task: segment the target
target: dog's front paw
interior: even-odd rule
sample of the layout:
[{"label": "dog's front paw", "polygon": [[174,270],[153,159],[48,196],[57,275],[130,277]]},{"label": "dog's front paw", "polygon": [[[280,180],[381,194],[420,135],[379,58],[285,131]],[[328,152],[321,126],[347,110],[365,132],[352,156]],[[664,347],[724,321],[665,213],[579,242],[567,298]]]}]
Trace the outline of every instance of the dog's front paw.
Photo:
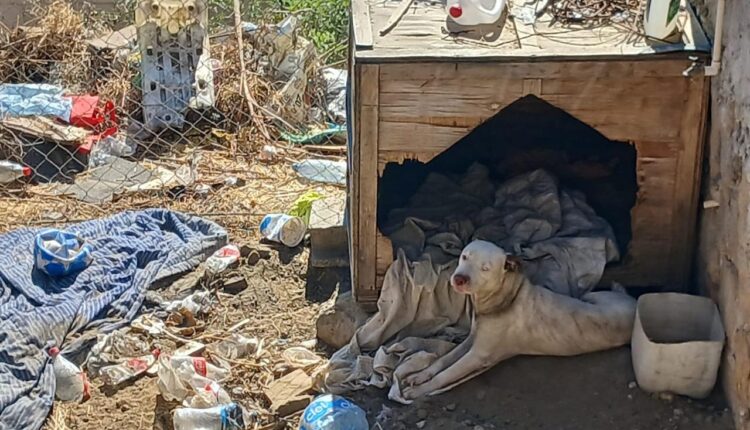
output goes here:
[{"label": "dog's front paw", "polygon": [[414,386],[407,386],[402,389],[402,397],[407,400],[414,400],[423,396],[430,392],[429,388],[426,383],[422,385]]},{"label": "dog's front paw", "polygon": [[404,385],[408,387],[414,386],[421,385],[430,380],[434,375],[426,369],[423,370],[410,375],[404,379]]}]

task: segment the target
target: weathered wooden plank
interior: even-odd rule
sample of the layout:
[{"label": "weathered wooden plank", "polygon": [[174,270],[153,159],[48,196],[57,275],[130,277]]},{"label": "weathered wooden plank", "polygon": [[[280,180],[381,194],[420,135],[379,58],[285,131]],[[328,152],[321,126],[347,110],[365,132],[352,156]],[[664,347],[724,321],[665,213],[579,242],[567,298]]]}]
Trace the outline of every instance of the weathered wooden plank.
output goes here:
[{"label": "weathered wooden plank", "polygon": [[358,74],[359,78],[358,107],[360,113],[359,122],[359,163],[358,167],[359,171],[359,231],[357,259],[358,268],[357,273],[358,278],[354,283],[357,294],[356,300],[366,302],[376,300],[379,292],[376,288],[376,236],[377,184],[379,119],[378,121],[379,89],[379,66],[375,65],[354,66],[359,69]]},{"label": "weathered wooden plank", "polygon": [[651,59],[647,61],[585,61],[507,62],[463,62],[456,60],[452,62],[418,62],[382,64],[381,82],[384,84],[390,81],[448,79],[461,79],[467,82],[475,82],[491,79],[526,79],[530,78],[555,79],[602,79],[609,78],[614,79],[659,78],[682,77],[682,73],[692,62],[683,57],[679,59]]},{"label": "weathered wooden plank", "polygon": [[372,26],[370,12],[370,7],[367,0],[352,0],[351,5],[352,27],[353,25],[355,46],[362,49],[367,49],[372,48],[373,44]]},{"label": "weathered wooden plank", "polygon": [[695,245],[696,225],[697,215],[699,208],[698,202],[705,133],[706,114],[708,93],[707,79],[702,76],[689,79],[689,96],[683,107],[680,138],[682,150],[677,161],[676,181],[673,199],[675,206],[675,214],[681,215],[673,220],[673,253],[678,279],[685,291],[689,287],[688,282],[691,271]]},{"label": "weathered wooden plank", "polygon": [[469,132],[471,128],[463,127],[447,127],[413,123],[404,123],[382,122],[381,120],[380,125],[381,145],[380,149],[384,151],[394,151],[438,153],[443,151],[459,140]]}]

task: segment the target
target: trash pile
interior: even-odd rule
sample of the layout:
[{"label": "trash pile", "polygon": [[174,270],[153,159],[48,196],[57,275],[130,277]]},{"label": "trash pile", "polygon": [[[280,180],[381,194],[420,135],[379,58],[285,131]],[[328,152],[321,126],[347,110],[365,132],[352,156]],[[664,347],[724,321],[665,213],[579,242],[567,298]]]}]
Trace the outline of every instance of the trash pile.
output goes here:
[{"label": "trash pile", "polygon": [[[339,186],[345,182],[343,157],[346,151],[345,104],[346,71],[320,67],[314,45],[299,35],[297,18],[292,14],[278,24],[243,24],[240,32],[230,27],[209,30],[206,13],[187,8],[180,13],[197,15],[186,23],[164,22],[153,10],[135,13],[134,24],[113,30],[87,18],[63,0],[57,0],[46,6],[32,9],[33,25],[0,30],[0,184],[10,190],[25,182],[41,184],[23,188],[29,194],[46,197],[63,196],[95,204],[109,203],[126,195],[166,191],[169,196],[190,191],[200,196],[206,191],[197,171],[198,160],[184,154],[186,145],[192,153],[219,148],[250,155],[265,163],[296,162],[316,162],[317,175],[297,169],[301,177]],[[157,30],[169,33],[175,40],[188,31],[195,40],[194,46],[179,45],[186,55],[177,57],[160,54],[171,42],[154,37]],[[183,77],[172,80],[155,61],[173,61],[169,69]],[[183,94],[183,98],[164,95],[176,91]],[[179,158],[178,164],[161,160]]]}]

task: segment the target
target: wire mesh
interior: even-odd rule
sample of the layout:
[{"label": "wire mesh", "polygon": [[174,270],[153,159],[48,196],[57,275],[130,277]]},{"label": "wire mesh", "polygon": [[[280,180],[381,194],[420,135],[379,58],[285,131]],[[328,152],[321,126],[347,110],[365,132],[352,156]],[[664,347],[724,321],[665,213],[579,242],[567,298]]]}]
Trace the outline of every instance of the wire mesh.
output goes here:
[{"label": "wire mesh", "polygon": [[[126,0],[105,11],[57,0],[28,6],[23,23],[0,28],[0,229],[81,221],[128,209],[164,207],[214,218],[256,234],[260,218],[269,213],[293,211],[308,216],[312,200],[326,198],[345,199],[346,157],[345,97],[346,71],[324,65],[341,59],[345,39],[323,53],[303,35],[300,14],[283,13],[274,0],[265,2],[198,0]],[[258,22],[249,21],[249,16],[261,17]]]}]

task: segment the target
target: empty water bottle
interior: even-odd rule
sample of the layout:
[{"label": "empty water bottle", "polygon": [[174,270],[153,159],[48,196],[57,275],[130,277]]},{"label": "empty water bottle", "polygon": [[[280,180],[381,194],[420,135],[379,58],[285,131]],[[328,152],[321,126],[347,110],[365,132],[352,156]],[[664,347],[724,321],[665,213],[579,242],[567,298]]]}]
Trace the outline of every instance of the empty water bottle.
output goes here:
[{"label": "empty water bottle", "polygon": [[9,161],[4,160],[0,160],[0,183],[9,183],[21,178],[31,176],[33,172],[29,167],[23,166],[17,163]]},{"label": "empty water bottle", "polygon": [[175,430],[243,430],[245,426],[242,408],[235,403],[231,403],[206,409],[182,408],[175,410],[173,420]]},{"label": "empty water bottle", "polygon": [[89,384],[85,374],[80,368],[61,355],[58,347],[53,346],[49,349],[48,353],[52,360],[53,369],[56,382],[55,393],[55,398],[64,401],[78,402],[89,399]]},{"label": "empty water bottle", "polygon": [[369,426],[367,421],[365,412],[354,403],[342,397],[334,395],[327,394],[319,396],[311,402],[305,410],[302,419],[300,430],[368,430]]}]

